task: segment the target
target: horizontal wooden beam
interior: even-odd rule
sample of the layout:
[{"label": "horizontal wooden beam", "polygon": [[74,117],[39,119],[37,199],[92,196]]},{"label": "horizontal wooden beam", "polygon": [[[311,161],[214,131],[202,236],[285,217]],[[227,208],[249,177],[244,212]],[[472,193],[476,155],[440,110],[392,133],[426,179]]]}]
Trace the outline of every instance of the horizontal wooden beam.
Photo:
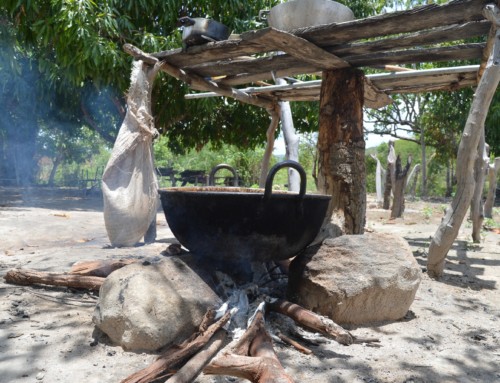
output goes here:
[{"label": "horizontal wooden beam", "polygon": [[[470,22],[485,20],[482,11],[485,4],[495,2],[491,0],[457,0],[444,5],[427,5],[413,10],[397,12],[336,24],[317,26],[294,31],[295,35],[323,48],[364,39],[385,36],[393,36],[397,34],[419,32],[454,25],[466,24]],[[270,52],[269,48],[256,43],[252,41],[253,31],[242,34],[240,39],[230,40],[190,47],[186,53],[179,49],[153,53],[154,57],[164,60],[180,68],[216,61],[232,59],[239,56]],[[457,37],[451,32],[447,37],[436,35],[437,42],[452,41]],[[429,45],[434,42],[428,41]]]},{"label": "horizontal wooden beam", "polygon": [[[259,81],[271,80],[273,70],[276,77],[285,77],[317,72],[321,70],[315,66],[298,62],[292,57],[287,55],[254,60],[253,65],[243,62],[228,65],[222,68],[208,67],[197,67],[197,72],[207,77],[214,77],[224,73],[227,77],[217,80],[229,86],[241,85]],[[427,62],[437,62],[459,60],[471,60],[480,59],[485,44],[467,44],[463,45],[425,49],[413,49],[391,52],[384,52],[343,58],[353,66],[360,67],[378,66],[389,64],[409,64]]]},{"label": "horizontal wooden beam", "polygon": [[[368,86],[365,90],[365,103],[367,107],[376,108],[386,105],[391,102],[384,93],[407,93],[411,92],[418,93],[440,90],[453,90],[477,84],[476,75],[479,69],[479,65],[466,66],[397,72],[367,75],[366,78]],[[274,85],[259,87],[248,87],[241,89],[244,93],[253,94],[271,94],[277,99],[284,101],[314,101],[319,99],[319,93],[322,80],[316,80],[282,85]],[[207,93],[194,93],[186,95],[186,99],[193,99],[220,96],[214,92]]]},{"label": "horizontal wooden beam", "polygon": [[341,59],[335,55],[313,44],[306,40],[286,32],[270,28],[254,31],[245,35],[245,39],[250,39],[253,43],[258,44],[264,47],[268,50],[278,52],[282,51],[286,53],[300,61],[305,62],[326,70],[331,69],[336,69],[345,68],[351,66],[346,61]]},{"label": "horizontal wooden beam", "polygon": [[223,96],[233,98],[241,102],[265,108],[269,110],[274,110],[277,106],[275,102],[271,100],[248,94],[240,90],[221,84],[206,80],[196,74],[189,74],[178,68],[165,62],[161,62],[156,58],[143,52],[139,49],[130,44],[125,44],[123,48],[124,50],[135,58],[143,61],[151,65],[159,64],[162,71],[184,82],[194,89],[205,91],[211,91]]},{"label": "horizontal wooden beam", "polygon": [[486,4],[496,3],[494,0],[455,0],[443,5],[431,4],[404,11],[394,12],[339,24],[332,24],[325,26],[318,26],[292,31],[296,35],[320,46],[326,46],[349,41],[404,33],[408,33],[450,25],[461,24],[472,21],[484,20],[483,9]]},{"label": "horizontal wooden beam", "polygon": [[362,55],[377,52],[406,49],[413,48],[417,46],[424,46],[428,47],[445,42],[456,41],[487,35],[491,25],[490,21],[484,20],[476,22],[469,22],[465,24],[441,27],[428,30],[420,31],[416,33],[400,35],[395,37],[393,36],[382,38],[372,41],[357,43],[348,43],[331,46],[326,49],[330,52],[341,57],[357,55]]}]

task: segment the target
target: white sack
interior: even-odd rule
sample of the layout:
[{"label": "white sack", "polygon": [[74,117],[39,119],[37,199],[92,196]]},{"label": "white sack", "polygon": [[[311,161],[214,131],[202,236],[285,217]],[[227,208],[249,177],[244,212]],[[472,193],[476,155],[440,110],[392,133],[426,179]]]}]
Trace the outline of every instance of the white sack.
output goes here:
[{"label": "white sack", "polygon": [[158,184],[154,169],[152,147],[152,141],[157,132],[155,128],[151,110],[151,89],[159,67],[144,66],[142,61],[135,61],[131,77],[131,84],[127,99],[127,113],[121,126],[110,158],[103,174],[102,183],[104,202],[104,219],[108,236],[113,246],[133,246],[143,237],[151,223],[155,218],[158,206]]}]

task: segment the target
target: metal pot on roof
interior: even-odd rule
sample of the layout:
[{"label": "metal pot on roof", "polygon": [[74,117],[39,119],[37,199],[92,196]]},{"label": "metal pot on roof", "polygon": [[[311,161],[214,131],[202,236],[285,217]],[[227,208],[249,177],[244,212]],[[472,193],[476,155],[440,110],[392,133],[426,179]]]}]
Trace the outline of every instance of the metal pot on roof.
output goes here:
[{"label": "metal pot on roof", "polygon": [[179,25],[183,27],[182,40],[183,44],[185,47],[204,44],[209,42],[225,40],[229,38],[230,32],[229,28],[225,25],[212,19],[204,18],[193,18],[186,16],[178,20]]},{"label": "metal pot on roof", "polygon": [[269,26],[277,29],[286,31],[325,24],[337,23],[354,20],[354,15],[350,8],[340,3],[330,0],[292,0],[287,2],[279,4],[273,7],[268,11],[261,11],[260,14],[261,17],[267,14],[266,18]]}]

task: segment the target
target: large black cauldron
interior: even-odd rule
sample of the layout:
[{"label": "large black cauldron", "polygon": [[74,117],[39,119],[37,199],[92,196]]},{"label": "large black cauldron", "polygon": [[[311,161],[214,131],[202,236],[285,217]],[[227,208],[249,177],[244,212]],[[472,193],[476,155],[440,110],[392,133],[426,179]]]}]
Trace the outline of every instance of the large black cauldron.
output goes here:
[{"label": "large black cauldron", "polygon": [[[258,261],[279,260],[289,258],[300,252],[314,239],[320,228],[331,197],[324,195],[306,195],[306,176],[302,167],[294,161],[285,161],[274,166],[270,171],[266,181],[265,192],[261,189],[218,187],[169,188],[160,190],[161,202],[170,228],[179,242],[194,254],[218,260],[233,261]],[[272,182],[277,171],[284,167],[291,167],[299,171],[301,178],[300,193],[272,192]]]}]

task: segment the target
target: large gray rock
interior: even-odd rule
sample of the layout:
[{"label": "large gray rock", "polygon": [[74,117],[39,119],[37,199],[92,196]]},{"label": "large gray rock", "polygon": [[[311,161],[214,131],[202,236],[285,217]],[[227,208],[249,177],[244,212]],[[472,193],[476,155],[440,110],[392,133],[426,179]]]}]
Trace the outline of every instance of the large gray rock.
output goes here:
[{"label": "large gray rock", "polygon": [[116,343],[128,350],[140,351],[147,350],[152,351],[171,343],[181,341],[191,335],[199,325],[203,316],[209,307],[220,306],[220,300],[213,291],[184,261],[189,256],[181,257],[167,257],[158,263],[148,264],[132,264],[119,269],[108,276],[100,290],[98,303],[93,316],[93,322]]},{"label": "large gray rock", "polygon": [[311,310],[326,316],[340,324],[364,324],[372,322],[398,320],[404,316],[412,303],[421,280],[421,271],[406,241],[397,236],[385,234],[367,234],[363,235],[348,235],[326,240],[319,246],[312,247],[292,262],[290,270],[289,291],[290,299]]}]

